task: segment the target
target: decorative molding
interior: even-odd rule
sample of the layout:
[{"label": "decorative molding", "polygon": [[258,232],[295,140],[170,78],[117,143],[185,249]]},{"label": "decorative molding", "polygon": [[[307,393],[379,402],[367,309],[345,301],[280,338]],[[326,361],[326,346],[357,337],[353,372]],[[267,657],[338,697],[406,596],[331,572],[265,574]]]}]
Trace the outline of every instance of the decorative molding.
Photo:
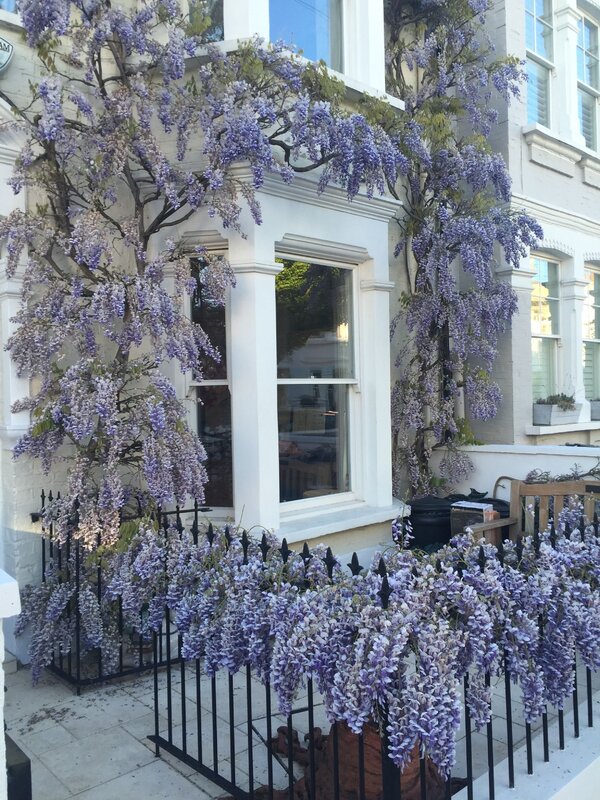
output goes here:
[{"label": "decorative molding", "polygon": [[581,159],[580,165],[582,169],[582,179],[584,183],[600,190],[600,160],[588,157],[585,157]]},{"label": "decorative molding", "polygon": [[[265,174],[264,183],[256,192],[257,197],[268,195],[302,204],[315,206],[387,223],[393,218],[403,204],[399,201],[387,196],[370,198],[362,192],[350,200],[344,190],[332,184],[320,193],[318,187],[319,172],[315,171],[312,177],[295,175],[291,183],[285,183],[278,174]],[[253,177],[248,165],[241,164],[230,169],[231,177],[241,182],[251,182]]]},{"label": "decorative molding", "polygon": [[276,275],[282,271],[284,265],[272,262],[239,262],[233,263],[229,262],[235,274],[244,274],[251,273],[255,274]]},{"label": "decorative molding", "polygon": [[546,251],[558,257],[566,256],[573,257],[575,256],[575,247],[557,239],[550,239],[544,238],[538,247],[536,247],[533,253],[540,251]]},{"label": "decorative molding", "polygon": [[190,250],[198,246],[200,246],[211,252],[225,252],[228,248],[228,240],[223,237],[217,230],[197,231],[186,231],[182,234],[181,239],[183,246],[185,250]]},{"label": "decorative molding", "polygon": [[569,177],[575,177],[577,164],[583,156],[578,150],[556,138],[536,126],[523,130],[523,136],[529,148],[529,157],[531,161]]},{"label": "decorative molding", "polygon": [[584,262],[600,262],[600,251],[590,251],[592,252],[587,252],[583,254],[583,258]]},{"label": "decorative molding", "polygon": [[361,291],[384,291],[389,293],[393,290],[395,286],[395,282],[388,281],[366,280],[361,280],[360,285]]},{"label": "decorative molding", "polygon": [[587,236],[600,239],[600,220],[596,219],[550,205],[534,198],[519,194],[513,193],[510,207],[518,211],[524,210],[543,224],[555,225],[569,230],[570,233],[581,233]]},{"label": "decorative molding", "polygon": [[342,264],[349,264],[358,265],[370,259],[369,251],[365,248],[328,240],[323,240],[295,234],[285,234],[281,240],[275,243],[275,249],[278,253],[306,258],[322,259]]}]

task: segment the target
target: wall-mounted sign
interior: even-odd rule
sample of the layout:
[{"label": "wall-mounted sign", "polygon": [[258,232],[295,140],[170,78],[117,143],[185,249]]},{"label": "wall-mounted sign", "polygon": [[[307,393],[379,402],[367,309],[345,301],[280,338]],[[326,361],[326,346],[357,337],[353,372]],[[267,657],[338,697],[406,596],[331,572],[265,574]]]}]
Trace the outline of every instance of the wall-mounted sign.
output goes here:
[{"label": "wall-mounted sign", "polygon": [[0,37],[0,72],[4,71],[7,67],[12,57],[14,49],[13,44],[4,38]]}]

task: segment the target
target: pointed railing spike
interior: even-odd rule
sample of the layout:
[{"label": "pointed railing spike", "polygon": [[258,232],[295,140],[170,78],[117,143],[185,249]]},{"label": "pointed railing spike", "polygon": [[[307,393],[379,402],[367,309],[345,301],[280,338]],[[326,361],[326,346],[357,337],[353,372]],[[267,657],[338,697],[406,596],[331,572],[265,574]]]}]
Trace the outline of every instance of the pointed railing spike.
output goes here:
[{"label": "pointed railing spike", "polygon": [[504,566],[505,555],[505,551],[503,541],[501,538],[497,547],[497,553],[498,559],[501,565]]},{"label": "pointed railing spike", "polygon": [[213,545],[215,536],[212,522],[210,523],[209,523],[206,535],[210,548]]},{"label": "pointed railing spike", "polygon": [[516,552],[517,558],[519,562],[522,560],[523,552],[523,537],[519,535],[520,536],[517,536],[516,548]]},{"label": "pointed railing spike", "polygon": [[250,542],[246,529],[242,531],[241,541],[243,554],[243,564],[248,564],[248,550]]},{"label": "pointed railing spike", "polygon": [[330,546],[327,549],[325,558],[323,560],[327,569],[328,576],[331,580],[333,577],[333,570],[337,563]]},{"label": "pointed railing spike", "polygon": [[282,558],[283,563],[286,564],[290,555],[291,551],[288,546],[286,537],[284,538],[280,549],[279,547]]},{"label": "pointed railing spike", "polygon": [[387,569],[383,556],[381,556],[378,565],[377,572],[381,577],[385,577],[387,574]]},{"label": "pointed railing spike", "polygon": [[486,558],[485,551],[483,546],[480,546],[479,550],[478,559],[478,564],[480,568],[481,572],[484,572],[486,563]]},{"label": "pointed railing spike", "polygon": [[232,537],[229,526],[227,525],[226,524],[224,532],[224,536],[226,541],[226,549],[228,550],[232,542]]},{"label": "pointed railing spike", "polygon": [[383,575],[382,580],[381,587],[378,593],[381,599],[383,609],[388,609],[389,599],[392,593],[389,583],[387,575]]},{"label": "pointed railing spike", "polygon": [[363,568],[359,561],[356,551],[352,553],[351,561],[347,565],[351,572],[352,576],[358,576]]},{"label": "pointed railing spike", "polygon": [[303,546],[301,556],[305,564],[307,567],[309,562],[313,557],[311,553],[308,544],[305,542]]},{"label": "pointed railing spike", "polygon": [[266,562],[269,550],[269,546],[265,531],[263,533],[261,539],[260,548],[262,555],[263,562]]}]

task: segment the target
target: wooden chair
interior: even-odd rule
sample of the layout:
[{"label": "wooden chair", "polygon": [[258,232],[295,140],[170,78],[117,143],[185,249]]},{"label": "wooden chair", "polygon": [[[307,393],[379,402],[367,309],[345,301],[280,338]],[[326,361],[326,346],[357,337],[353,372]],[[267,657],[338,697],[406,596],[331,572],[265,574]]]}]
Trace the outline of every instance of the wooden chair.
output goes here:
[{"label": "wooden chair", "polygon": [[[512,479],[510,497],[510,513],[508,518],[485,522],[469,526],[476,535],[483,535],[487,542],[498,545],[503,535],[502,530],[508,528],[509,538],[515,540],[518,535],[524,535],[545,530],[556,509],[561,510],[568,498],[576,496],[582,500],[584,508],[584,516],[587,522],[591,522],[597,505],[600,501],[600,481],[590,480],[558,481],[543,483],[529,483]],[[551,511],[550,502],[551,497],[554,511]]]}]

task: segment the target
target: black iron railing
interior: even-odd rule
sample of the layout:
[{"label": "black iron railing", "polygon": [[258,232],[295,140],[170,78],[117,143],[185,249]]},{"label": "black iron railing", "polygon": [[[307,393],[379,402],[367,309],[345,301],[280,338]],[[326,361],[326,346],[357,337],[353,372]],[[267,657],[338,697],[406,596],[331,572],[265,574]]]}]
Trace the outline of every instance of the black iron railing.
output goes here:
[{"label": "black iron railing", "polygon": [[[44,583],[49,573],[60,582],[74,582],[75,588],[72,598],[66,609],[66,617],[72,633],[71,642],[56,646],[49,669],[77,688],[78,693],[83,687],[152,670],[154,665],[163,666],[172,659],[177,644],[170,642],[166,624],[158,636],[155,648],[150,640],[146,640],[136,631],[128,628],[124,621],[121,597],[115,601],[113,624],[117,629],[118,649],[118,660],[107,667],[101,647],[82,652],[82,627],[78,598],[83,579],[84,559],[89,558],[89,551],[83,547],[79,539],[69,535],[59,543],[51,517],[45,524],[47,507],[60,498],[60,491],[55,495],[41,491],[41,511],[31,516],[42,521],[41,572]],[[195,503],[193,508],[158,512],[159,524],[165,528],[174,523],[178,531],[184,531],[182,519],[191,519],[190,529],[197,541],[200,516],[205,509]],[[93,577],[99,606],[103,606],[104,577],[101,558],[98,560]],[[96,545],[101,547],[102,543],[99,535]]]},{"label": "black iron railing", "polygon": [[[361,736],[353,735],[345,725],[330,725],[325,717],[322,701],[309,678],[305,695],[286,719],[278,715],[276,699],[270,685],[254,678],[249,667],[233,675],[225,670],[208,677],[200,660],[185,661],[181,656],[182,639],[178,634],[175,654],[168,652],[165,670],[159,673],[160,636],[154,636],[154,696],[155,730],[151,738],[157,755],[164,750],[197,771],[237,800],[310,798],[314,800],[401,800],[406,797],[424,800],[444,800],[462,790],[469,800],[494,800],[498,786],[515,788],[515,771],[534,773],[534,756],[548,762],[553,752],[564,749],[568,732],[563,709],[547,709],[534,724],[524,721],[513,696],[513,677],[505,666],[499,676],[486,675],[485,681],[492,692],[492,717],[482,733],[474,732],[467,702],[469,675],[465,676],[462,691],[462,720],[458,738],[456,774],[443,780],[429,759],[421,754],[418,741],[415,746],[413,762],[401,772],[388,758],[385,737],[380,738],[376,728],[367,727]],[[593,697],[598,688],[598,674],[574,663],[571,718],[572,734],[576,739],[580,734],[578,679],[585,693],[586,725],[593,727]],[[380,596],[385,608],[390,594],[383,560],[378,569],[383,578]],[[487,772],[487,793],[476,795],[475,781]],[[172,625],[167,614],[165,621],[166,642],[172,642]],[[485,569],[486,558],[483,547],[480,552],[480,568]],[[355,553],[351,565],[360,569]],[[551,741],[550,733],[556,729],[556,741]],[[522,552],[523,543],[519,540],[516,547]],[[281,549],[289,551],[285,540]]]}]

